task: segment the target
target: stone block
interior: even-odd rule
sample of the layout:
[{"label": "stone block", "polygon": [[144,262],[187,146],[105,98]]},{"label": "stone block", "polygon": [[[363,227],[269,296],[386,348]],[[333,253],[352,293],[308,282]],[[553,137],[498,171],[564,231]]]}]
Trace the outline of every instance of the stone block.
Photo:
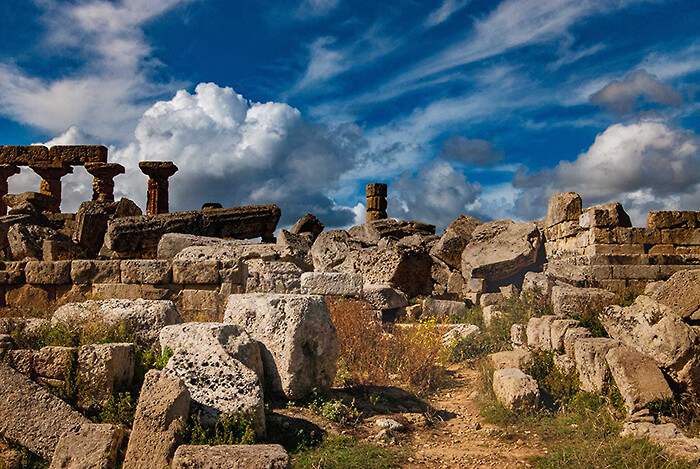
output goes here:
[{"label": "stone block", "polygon": [[660,230],[652,228],[624,227],[616,227],[618,242],[622,244],[636,244],[653,245],[661,243],[662,238]]},{"label": "stone block", "polygon": [[662,244],[687,245],[691,245],[695,246],[700,245],[700,228],[676,228],[672,229],[661,230],[661,240]]},{"label": "stone block", "polygon": [[173,459],[172,469],[257,469],[287,469],[291,466],[289,456],[281,445],[251,445],[229,446],[225,445],[211,446],[197,446],[183,445],[178,448]]},{"label": "stone block", "polygon": [[511,344],[514,349],[523,348],[527,346],[527,338],[526,325],[522,324],[513,324],[511,327]]},{"label": "stone block", "polygon": [[258,259],[247,260],[248,277],[246,287],[246,292],[253,293],[301,293],[301,276],[303,272],[297,265],[291,262],[270,262]]},{"label": "stone block", "polygon": [[197,289],[183,289],[180,293],[180,311],[189,313],[190,315],[193,313],[205,313],[209,315],[209,317],[218,317],[219,313],[219,296],[217,291]]},{"label": "stone block", "polygon": [[530,376],[515,368],[508,368],[495,371],[493,377],[493,389],[498,401],[506,407],[515,411],[532,411],[537,408],[539,401],[539,389],[536,381]]},{"label": "stone block", "polygon": [[21,285],[25,283],[26,279],[25,275],[26,261],[21,261],[17,262],[6,262],[0,263],[0,284],[5,285]]},{"label": "stone block", "polygon": [[363,289],[363,279],[362,274],[352,273],[314,272],[306,272],[301,275],[301,288],[303,293],[307,294],[324,295],[347,296],[355,296],[362,295]]},{"label": "stone block", "polygon": [[75,348],[71,347],[47,346],[33,353],[32,368],[33,373],[40,377],[56,380],[65,381],[75,361],[76,353]]},{"label": "stone block", "polygon": [[27,283],[39,285],[63,285],[71,283],[70,270],[71,272],[71,261],[65,261],[47,262],[41,261],[31,261],[26,264],[25,273]]},{"label": "stone block", "polygon": [[474,229],[482,223],[469,215],[461,215],[448,226],[445,232],[430,250],[430,254],[446,263],[450,268],[458,270],[461,268],[461,260],[462,252],[469,242]]},{"label": "stone block", "polygon": [[220,277],[219,272],[222,264],[217,260],[204,260],[200,261],[180,260],[174,260],[172,264],[173,283],[178,284],[216,284],[220,283]]},{"label": "stone block", "polygon": [[7,306],[22,308],[32,307],[41,310],[47,310],[55,299],[55,290],[53,286],[41,285],[24,285],[8,287],[6,291],[5,302]]},{"label": "stone block", "polygon": [[613,279],[631,279],[654,280],[659,280],[661,271],[660,266],[652,265],[630,265],[626,266],[612,266]]},{"label": "stone block", "polygon": [[618,226],[625,227],[632,227],[630,216],[624,210],[620,203],[606,203],[591,207],[583,211],[579,219],[579,223],[583,228],[600,227],[614,227]]},{"label": "stone block", "polygon": [[441,300],[432,298],[426,298],[423,303],[422,317],[427,318],[444,319],[452,317],[464,317],[467,312],[466,304],[462,301]]},{"label": "stone block", "polygon": [[481,278],[471,278],[466,282],[465,287],[466,291],[471,292],[482,294],[486,292],[486,280]]},{"label": "stone block", "polygon": [[404,293],[387,285],[381,285],[365,284],[363,287],[363,299],[372,305],[375,309],[382,310],[390,310],[405,307],[408,305],[408,299]]},{"label": "stone block", "polygon": [[123,466],[124,469],[161,469],[169,467],[176,449],[180,441],[181,433],[187,423],[190,409],[190,395],[184,384],[178,377],[169,375],[163,371],[151,370],[146,375],[141,391],[131,432]]},{"label": "stone block", "polygon": [[497,305],[490,305],[483,307],[482,314],[483,319],[485,327],[490,327],[493,321],[494,320],[503,317],[503,311],[499,310]]},{"label": "stone block", "polygon": [[577,194],[573,192],[555,194],[549,199],[545,224],[548,228],[566,221],[577,221],[582,213],[582,204],[581,197]]},{"label": "stone block", "polygon": [[684,318],[691,318],[700,308],[700,271],[694,270],[684,270],[673,274],[666,282],[659,282],[648,295],[657,301],[667,306],[672,309],[674,313]]},{"label": "stone block", "polygon": [[124,429],[120,426],[108,424],[94,424],[90,423],[71,430],[61,436],[56,447],[49,469],[79,469],[83,468],[100,469],[112,469],[116,467],[118,455],[125,435]]},{"label": "stone block", "polygon": [[676,228],[696,228],[700,227],[698,224],[698,212],[692,211],[648,211],[647,226],[649,228],[663,229]]},{"label": "stone block", "polygon": [[121,282],[127,284],[144,284],[159,285],[171,283],[172,275],[172,271],[170,262],[163,260],[123,260],[120,265],[121,273]]},{"label": "stone block", "polygon": [[616,229],[612,228],[607,228],[591,227],[588,231],[588,245],[607,244],[615,244],[618,242]]},{"label": "stone block", "polygon": [[576,236],[583,230],[580,226],[577,219],[576,221],[566,221],[553,226],[549,227],[544,230],[545,238],[548,241],[556,241],[565,238]]},{"label": "stone block", "polygon": [[559,353],[564,353],[564,341],[566,333],[570,328],[578,327],[580,322],[570,319],[556,319],[552,321],[550,329],[552,350]]},{"label": "stone block", "polygon": [[645,254],[645,250],[644,245],[640,244],[595,244],[585,247],[585,255],[589,256],[600,255],[621,255],[628,256],[641,255]]},{"label": "stone block", "polygon": [[47,147],[39,145],[33,145],[29,146],[0,146],[0,161],[4,164],[10,164],[24,166],[38,162],[44,162],[49,161],[49,150]]},{"label": "stone block", "polygon": [[86,260],[75,260],[71,262],[71,279],[73,284],[108,284],[121,282],[121,274],[120,261]]},{"label": "stone block", "polygon": [[494,370],[498,370],[512,368],[523,370],[532,363],[532,353],[523,349],[518,349],[511,351],[505,351],[494,353],[489,355],[490,362]]},{"label": "stone block", "polygon": [[135,366],[135,348],[133,344],[125,343],[112,343],[108,344],[93,344],[80,347],[77,360],[77,375],[86,388],[78,404],[81,408],[88,409],[95,407],[103,406],[113,394],[115,389],[123,389],[130,385],[133,378]]},{"label": "stone block", "polygon": [[504,301],[504,297],[502,293],[483,293],[480,297],[479,304],[483,307],[494,305],[499,305]]},{"label": "stone block", "polygon": [[571,327],[566,330],[564,337],[564,351],[567,356],[574,358],[575,356],[575,345],[578,340],[592,337],[591,332],[587,329],[583,327]]},{"label": "stone block", "polygon": [[55,145],[49,148],[48,153],[49,159],[53,162],[66,163],[70,165],[83,165],[86,163],[107,163],[108,151],[107,147],[100,145]]},{"label": "stone block", "polygon": [[603,289],[593,288],[579,288],[571,286],[558,285],[553,287],[552,292],[552,305],[555,314],[570,316],[580,316],[590,309],[600,310],[605,307],[613,303],[615,299],[615,295],[609,291]]},{"label": "stone block", "polygon": [[531,318],[528,322],[526,331],[527,337],[527,343],[529,348],[534,351],[548,351],[552,350],[551,333],[551,326],[554,320],[559,318],[556,316],[548,315],[546,316]]},{"label": "stone block", "polygon": [[603,338],[581,338],[574,343],[574,356],[582,390],[588,392],[601,392],[605,384],[607,367],[606,356],[609,350],[619,346],[621,343],[613,339]]},{"label": "stone block", "polygon": [[658,244],[651,247],[648,252],[649,255],[673,255],[676,253],[675,249],[676,247],[672,244]]}]

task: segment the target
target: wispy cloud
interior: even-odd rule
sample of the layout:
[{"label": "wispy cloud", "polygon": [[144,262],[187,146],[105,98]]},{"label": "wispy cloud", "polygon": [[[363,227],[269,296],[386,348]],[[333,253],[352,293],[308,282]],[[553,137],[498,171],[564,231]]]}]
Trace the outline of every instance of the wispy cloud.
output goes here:
[{"label": "wispy cloud", "polygon": [[340,0],[303,0],[297,11],[297,15],[304,17],[316,17],[325,15],[329,13],[333,10],[340,4]]},{"label": "wispy cloud", "polygon": [[454,14],[466,6],[471,0],[444,0],[440,7],[432,11],[424,23],[424,27],[429,28],[434,27],[446,21]]}]

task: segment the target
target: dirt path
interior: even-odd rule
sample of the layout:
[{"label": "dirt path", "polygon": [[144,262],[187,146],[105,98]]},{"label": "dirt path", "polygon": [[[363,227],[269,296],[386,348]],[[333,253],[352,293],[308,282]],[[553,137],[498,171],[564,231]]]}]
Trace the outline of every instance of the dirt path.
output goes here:
[{"label": "dirt path", "polygon": [[463,363],[449,369],[454,375],[455,386],[436,395],[429,402],[438,411],[442,411],[444,421],[439,421],[431,425],[416,425],[407,437],[407,446],[413,448],[415,454],[407,467],[464,468],[515,468],[530,467],[526,460],[530,457],[544,454],[546,450],[538,436],[533,434],[513,435],[504,433],[501,429],[485,423],[480,415],[480,408],[477,403],[480,371],[472,364]]}]

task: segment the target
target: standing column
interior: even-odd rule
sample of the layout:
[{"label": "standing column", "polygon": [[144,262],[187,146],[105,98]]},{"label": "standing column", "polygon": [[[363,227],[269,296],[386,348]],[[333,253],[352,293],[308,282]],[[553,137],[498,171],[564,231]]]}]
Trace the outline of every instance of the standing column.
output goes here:
[{"label": "standing column", "polygon": [[169,212],[168,190],[169,186],[168,178],[178,171],[177,166],[171,162],[165,162],[145,161],[139,163],[139,167],[143,173],[149,176],[147,199],[147,215],[153,215],[160,214]]},{"label": "standing column", "polygon": [[114,179],[117,175],[125,173],[125,169],[122,165],[115,163],[85,163],[85,168],[89,174],[93,175],[93,191],[92,200],[100,202],[114,202]]},{"label": "standing column", "polygon": [[73,168],[69,165],[60,163],[35,163],[29,167],[42,178],[40,189],[40,193],[50,196],[54,199],[49,209],[50,212],[59,213],[61,201],[61,178],[66,175],[73,172]]},{"label": "standing column", "polygon": [[387,185],[382,183],[371,183],[366,185],[366,222],[388,218],[386,210],[387,208]]},{"label": "standing column", "polygon": [[20,168],[18,166],[10,164],[0,164],[0,216],[5,216],[7,213],[7,206],[3,200],[3,196],[8,194],[9,191],[8,186],[8,178],[20,172]]}]

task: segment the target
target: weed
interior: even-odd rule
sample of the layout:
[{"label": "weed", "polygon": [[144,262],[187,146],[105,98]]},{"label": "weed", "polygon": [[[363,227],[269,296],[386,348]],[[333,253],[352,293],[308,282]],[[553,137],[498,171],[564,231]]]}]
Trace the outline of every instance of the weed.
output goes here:
[{"label": "weed", "polygon": [[533,354],[531,363],[524,371],[537,381],[540,390],[541,402],[546,406],[554,409],[558,409],[567,405],[569,400],[579,392],[579,379],[577,371],[573,370],[567,374],[563,374],[556,366],[554,362],[554,354],[551,352],[542,352]]},{"label": "weed", "polygon": [[336,436],[324,439],[320,446],[314,449],[297,453],[294,457],[293,462],[294,468],[335,469],[385,469],[401,467],[406,458],[406,452],[399,449],[379,447],[363,442],[358,442],[346,436]]},{"label": "weed", "polygon": [[256,438],[252,423],[252,418],[248,415],[244,413],[236,413],[238,414],[224,415],[211,427],[205,427],[198,421],[191,419],[186,427],[182,432],[183,441],[187,444],[196,445],[231,445],[252,444],[256,444]]},{"label": "weed", "polygon": [[336,422],[343,426],[357,423],[362,414],[356,407],[354,399],[350,402],[345,402],[339,399],[334,399],[329,392],[324,392],[316,388],[314,388],[308,397],[302,401],[296,402],[290,401],[290,403],[305,407],[329,420]]},{"label": "weed", "polygon": [[101,423],[108,423],[130,427],[133,425],[134,417],[136,409],[136,403],[130,392],[120,392],[112,396],[102,408],[99,412],[97,420]]}]

